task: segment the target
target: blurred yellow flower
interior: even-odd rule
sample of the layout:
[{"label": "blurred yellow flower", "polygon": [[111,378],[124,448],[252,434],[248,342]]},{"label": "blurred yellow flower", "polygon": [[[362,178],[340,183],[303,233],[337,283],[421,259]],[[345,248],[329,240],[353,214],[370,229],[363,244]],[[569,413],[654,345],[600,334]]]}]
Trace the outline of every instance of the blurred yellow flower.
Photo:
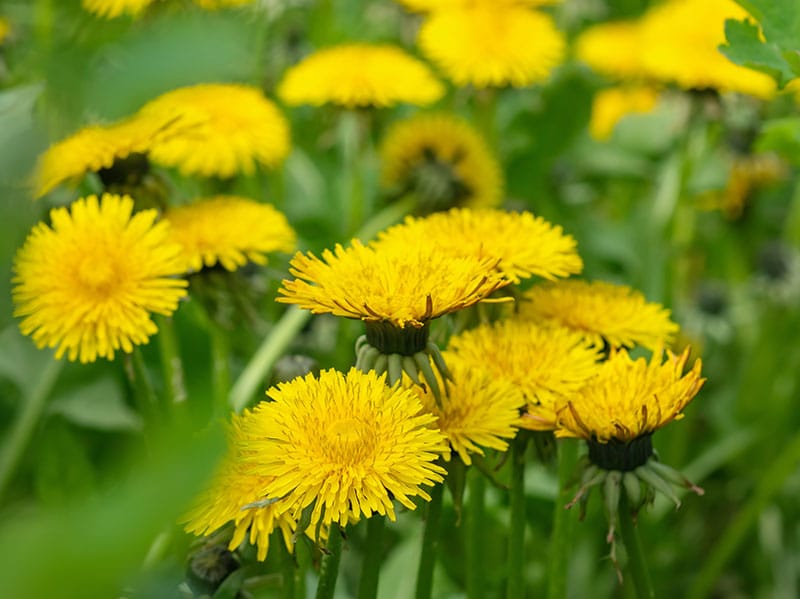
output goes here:
[{"label": "blurred yellow flower", "polygon": [[154,163],[176,168],[184,175],[230,177],[239,173],[252,174],[257,164],[273,167],[277,165],[288,155],[290,148],[289,124],[274,103],[264,97],[260,90],[251,86],[236,84],[210,83],[175,89],[149,102],[140,110],[139,115],[164,121],[172,119],[179,121],[182,126],[150,145],[149,157]]},{"label": "blurred yellow flower", "polygon": [[447,212],[434,213],[424,217],[407,216],[403,224],[396,225],[381,233],[373,244],[376,249],[392,247],[395,252],[401,253],[404,248],[423,245],[429,247],[431,253],[477,261],[492,260],[504,277],[515,283],[534,275],[549,279],[580,273],[584,265],[577,251],[577,244],[574,238],[564,233],[562,228],[528,212],[511,212],[495,209],[482,209],[454,208]]},{"label": "blurred yellow flower", "polygon": [[11,26],[8,20],[0,16],[0,44],[4,43],[3,42],[9,34],[11,30]]},{"label": "blurred yellow flower", "polygon": [[478,133],[464,120],[446,113],[420,114],[395,123],[382,141],[380,150],[383,184],[398,195],[412,194],[417,198],[421,213],[458,206],[489,207],[500,204],[503,184],[500,165]]},{"label": "blurred yellow flower", "polygon": [[641,29],[637,21],[618,21],[598,24],[590,27],[582,32],[575,40],[574,50],[576,58],[587,64],[595,71],[614,78],[626,80],[643,77],[640,54],[644,51],[643,47],[646,42],[641,35]]},{"label": "blurred yellow flower", "polygon": [[204,267],[211,267],[219,262],[226,270],[235,271],[249,261],[262,265],[267,263],[266,253],[278,251],[288,252],[294,249],[296,237],[285,216],[273,207],[250,199],[234,196],[217,196],[168,210],[163,218],[169,222],[171,238],[183,248],[182,256],[187,270],[199,271]]},{"label": "blurred yellow flower", "polygon": [[84,362],[94,362],[98,356],[113,359],[115,351],[132,352],[134,344],[144,344],[157,330],[150,316],[151,312],[169,315],[176,309],[180,298],[186,295],[186,281],[173,277],[183,272],[179,246],[169,241],[168,224],[154,222],[158,213],[153,209],[133,214],[133,201],[128,197],[104,194],[100,201],[95,195],[79,199],[68,208],[54,208],[50,214],[51,226],[41,223],[34,228],[15,257],[12,295],[16,308],[14,315],[23,319],[20,326],[23,333],[31,336],[39,347],[57,347],[56,356]]},{"label": "blurred yellow flower", "polygon": [[658,303],[648,302],[641,293],[627,286],[613,284],[601,281],[565,280],[533,286],[526,291],[518,305],[518,318],[543,323],[551,323],[571,329],[583,335],[593,344],[602,347],[605,342],[612,348],[640,346],[651,349],[671,344],[680,327],[670,319],[670,311]]},{"label": "blurred yellow flower", "polygon": [[554,68],[563,61],[565,49],[565,38],[548,15],[521,6],[511,5],[496,6],[487,4],[477,4],[432,12],[424,21],[419,32],[418,43],[423,52],[458,86],[472,85],[479,88],[511,85],[518,87],[525,86],[547,79]]},{"label": "blurred yellow flower", "polygon": [[85,10],[97,16],[108,19],[118,17],[122,15],[137,16],[156,0],[81,0],[82,6]]},{"label": "blurred yellow flower", "polygon": [[700,376],[701,360],[697,359],[689,372],[683,373],[689,354],[689,347],[682,354],[676,355],[668,351],[666,361],[662,363],[663,352],[657,349],[649,363],[643,358],[632,360],[624,348],[615,353],[601,365],[597,375],[593,378],[559,410],[555,435],[559,437],[576,437],[599,443],[614,441],[626,443],[653,432],[670,422],[683,417],[682,410],[695,396],[706,380]]},{"label": "blurred yellow flower", "polygon": [[657,103],[658,93],[654,88],[646,86],[627,86],[603,89],[596,93],[593,100],[591,118],[589,125],[589,134],[598,141],[604,141],[610,138],[618,122],[625,116],[635,113],[645,113],[651,111]]},{"label": "blurred yellow flower", "polygon": [[287,71],[277,90],[278,96],[288,105],[309,104],[319,106],[328,103],[337,104],[350,108],[370,106],[387,107],[400,103],[426,105],[436,101],[444,94],[444,88],[427,66],[398,47],[386,44],[349,43],[318,50]]},{"label": "blurred yellow flower", "polygon": [[309,525],[351,522],[377,513],[395,519],[394,500],[409,509],[416,509],[412,497],[431,498],[422,487],[442,483],[445,471],[434,462],[447,448],[443,435],[433,426],[436,417],[422,412],[422,405],[413,390],[385,385],[385,378],[351,369],[346,375],[333,370],[322,371],[317,378],[312,374],[276,386],[266,392],[272,401],[261,403],[242,417],[239,447],[249,467],[257,474],[270,479],[263,488],[264,497],[280,499],[281,511],[297,518],[306,507],[313,505]]},{"label": "blurred yellow flower", "polygon": [[321,260],[312,254],[297,253],[290,263],[290,271],[296,280],[284,280],[276,301],[295,304],[316,314],[326,313],[373,322],[388,322],[398,328],[421,328],[433,318],[471,306],[484,299],[495,290],[509,283],[495,269],[498,260],[490,258],[479,259],[454,257],[438,251],[435,246],[417,243],[410,247],[366,248],[359,240],[353,240],[347,249],[338,244],[334,251],[324,250]]}]

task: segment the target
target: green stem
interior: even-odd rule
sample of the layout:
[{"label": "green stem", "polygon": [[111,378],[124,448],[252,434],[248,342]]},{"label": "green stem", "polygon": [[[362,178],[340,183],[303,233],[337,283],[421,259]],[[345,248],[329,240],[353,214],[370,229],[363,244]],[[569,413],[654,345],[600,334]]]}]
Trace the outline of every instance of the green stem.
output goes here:
[{"label": "green stem", "polygon": [[358,599],[373,599],[377,596],[377,592],[381,562],[382,562],[382,541],[386,517],[375,514],[367,520],[367,534],[364,559],[361,574],[358,593]]},{"label": "green stem", "polygon": [[619,508],[619,528],[628,556],[627,570],[631,576],[638,599],[653,599],[655,595],[638,532],[626,493],[622,492],[620,497]]},{"label": "green stem", "polygon": [[567,585],[569,557],[573,544],[573,539],[575,527],[575,516],[565,509],[566,504],[570,501],[574,492],[574,486],[570,484],[574,477],[578,458],[579,445],[573,438],[558,441],[558,467],[559,489],[554,508],[553,526],[549,548],[547,599],[563,599],[567,594]]},{"label": "green stem", "polygon": [[37,383],[22,400],[19,413],[10,431],[6,433],[2,448],[0,452],[0,499],[6,489],[43,413],[48,398],[56,382],[64,364],[63,360],[51,359],[37,378]]},{"label": "green stem", "polygon": [[430,492],[431,500],[428,505],[427,516],[423,533],[422,546],[417,576],[416,591],[416,599],[431,599],[434,569],[439,541],[439,527],[441,518],[445,481],[434,486]]},{"label": "green stem", "polygon": [[346,176],[344,191],[344,203],[348,208],[348,221],[345,228],[347,237],[353,236],[362,224],[365,212],[365,200],[363,176],[364,160],[364,149],[363,130],[362,116],[356,109],[342,113],[342,148],[343,170]]},{"label": "green stem", "polygon": [[140,413],[145,421],[147,427],[156,425],[160,421],[159,404],[158,397],[152,382],[140,347],[134,347],[132,353],[127,356],[125,361],[126,369]]},{"label": "green stem", "polygon": [[469,500],[466,530],[467,540],[466,544],[467,594],[468,599],[481,599],[485,597],[484,588],[484,577],[485,565],[483,558],[485,515],[485,491],[486,483],[483,474],[474,467],[468,474]]},{"label": "green stem", "polygon": [[227,332],[215,322],[209,320],[209,331],[211,350],[212,384],[212,393],[215,416],[226,418],[230,409],[228,402],[228,394],[231,388],[230,363],[230,345]]},{"label": "green stem", "polygon": [[525,452],[528,438],[524,431],[520,431],[517,437],[512,444],[510,491],[510,524],[507,587],[506,596],[510,599],[514,599],[525,596],[524,587],[524,566],[525,562],[524,549],[524,544],[526,524],[525,517],[525,491],[524,487],[525,463]]},{"label": "green stem", "polygon": [[174,321],[171,317],[158,316],[157,320],[159,345],[162,369],[167,400],[172,408],[185,404],[187,397],[183,368]]},{"label": "green stem", "polygon": [[797,433],[788,445],[782,447],[777,457],[763,473],[755,490],[750,496],[747,502],[737,513],[736,517],[725,527],[722,535],[707,558],[703,560],[701,569],[688,596],[691,599],[699,599],[709,596],[724,567],[745,540],[749,531],[756,523],[760,514],[765,507],[782,488],[787,478],[795,472],[800,462],[800,433]]},{"label": "green stem", "polygon": [[276,542],[281,559],[282,579],[282,595],[284,599],[295,599],[297,591],[296,590],[297,574],[299,570],[296,563],[295,558],[288,550],[283,540],[280,530],[277,536],[280,537]]},{"label": "green stem", "polygon": [[316,599],[333,599],[340,564],[344,531],[334,524],[330,529],[327,548],[327,552],[323,557],[320,569],[319,581],[316,594]]}]

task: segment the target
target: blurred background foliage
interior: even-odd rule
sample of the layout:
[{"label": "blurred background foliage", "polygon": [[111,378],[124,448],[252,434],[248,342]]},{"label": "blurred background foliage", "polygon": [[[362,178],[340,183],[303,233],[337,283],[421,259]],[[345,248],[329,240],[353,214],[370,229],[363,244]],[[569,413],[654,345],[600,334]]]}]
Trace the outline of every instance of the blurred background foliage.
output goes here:
[{"label": "blurred background foliage", "polygon": [[[580,63],[568,60],[545,85],[499,92],[494,121],[486,126],[481,91],[452,88],[439,107],[462,115],[483,129],[504,167],[507,208],[532,210],[576,236],[588,278],[625,282],[672,309],[684,337],[702,356],[708,382],[683,421],[656,434],[660,456],[706,488],[705,498],[689,497],[678,512],[660,501],[638,519],[659,596],[794,597],[800,593],[800,443],[799,438],[800,300],[800,124],[796,99],[788,92],[769,102],[705,91],[668,92],[653,113],[625,117],[608,142],[596,142],[587,133],[593,96],[605,82]],[[210,361],[204,311],[191,299],[175,316],[186,373],[192,426],[145,433],[121,360],[54,367],[52,356],[19,335],[10,299],[11,259],[30,229],[51,208],[92,189],[90,180],[77,190],[60,189],[43,201],[31,202],[30,176],[37,156],[49,145],[87,123],[123,117],[165,90],[198,82],[245,82],[262,86],[269,97],[285,69],[312,49],[346,40],[391,41],[413,50],[417,18],[388,0],[286,1],[263,0],[246,9],[203,13],[184,2],[157,3],[143,19],[97,20],[81,10],[79,0],[1,0],[0,13],[13,28],[0,50],[0,417],[5,436],[27,401],[47,401],[45,413],[0,501],[0,597],[190,597],[189,539],[174,523],[208,475],[222,443],[206,424],[211,420]],[[360,137],[367,149],[359,165],[368,214],[381,206],[376,148],[387,126],[413,110],[403,107],[370,113],[368,126],[333,109],[285,108],[292,124],[293,150],[282,170],[235,179],[232,191],[267,201],[284,211],[300,236],[299,249],[317,251],[348,239],[347,206],[352,180],[341,166]],[[208,278],[205,297],[225,324],[237,375],[284,310],[273,301],[289,257],[272,257],[268,267]],[[569,597],[628,596],[607,560],[601,502],[593,500],[571,550]],[[553,465],[530,458],[526,583],[531,597],[544,594],[549,538],[557,480]],[[419,514],[405,512],[389,530],[379,596],[411,597],[421,533]],[[309,356],[324,367],[349,368],[359,324],[318,315],[296,337],[288,352]],[[646,0],[567,0],[550,10],[571,39],[591,23],[642,14]],[[437,568],[434,597],[459,597],[463,586],[463,532],[454,505],[446,504],[441,556]],[[487,596],[501,596],[508,508],[506,494],[492,488],[487,501],[494,526],[485,531]],[[237,570],[213,596],[234,597],[241,587],[255,597],[272,597],[283,557],[278,547],[264,563]],[[735,196],[730,183],[739,156],[769,150],[782,167],[771,183]],[[349,533],[339,592],[345,598],[354,590],[364,533],[360,524]],[[202,184],[171,174],[174,186],[184,195],[202,193]],[[156,340],[144,352],[148,365],[158,368]],[[48,397],[39,397],[49,377],[58,377]],[[307,548],[298,547],[299,559],[316,559]]]}]

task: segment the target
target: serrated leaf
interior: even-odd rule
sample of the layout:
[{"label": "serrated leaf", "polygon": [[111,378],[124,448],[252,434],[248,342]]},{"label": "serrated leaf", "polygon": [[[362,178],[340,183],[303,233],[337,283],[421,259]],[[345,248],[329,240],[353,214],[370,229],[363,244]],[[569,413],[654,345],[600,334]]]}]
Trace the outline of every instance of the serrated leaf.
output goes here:
[{"label": "serrated leaf", "polygon": [[780,87],[784,86],[787,82],[794,78],[795,74],[790,65],[784,58],[780,47],[776,43],[762,41],[758,25],[750,21],[740,21],[728,19],[725,23],[726,44],[720,46],[720,51],[736,64],[762,72],[774,78]]},{"label": "serrated leaf", "polygon": [[800,49],[800,13],[796,0],[736,0],[736,2],[751,14],[760,24],[765,37],[768,42],[787,49]]},{"label": "serrated leaf", "polygon": [[142,419],[134,410],[125,403],[122,391],[116,382],[110,377],[105,377],[98,380],[65,393],[61,394],[52,401],[49,412],[61,415],[71,422],[85,427],[109,431],[137,431],[142,429]]}]

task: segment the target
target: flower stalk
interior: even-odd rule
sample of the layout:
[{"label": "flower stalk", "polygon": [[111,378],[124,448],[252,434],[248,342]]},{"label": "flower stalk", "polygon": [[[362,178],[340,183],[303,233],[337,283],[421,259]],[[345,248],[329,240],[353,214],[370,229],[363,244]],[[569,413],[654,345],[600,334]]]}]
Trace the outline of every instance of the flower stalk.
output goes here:
[{"label": "flower stalk", "polygon": [[433,576],[439,542],[439,531],[442,509],[445,481],[434,486],[430,491],[431,500],[428,504],[428,508],[423,535],[421,552],[417,575],[416,592],[415,599],[430,599],[432,594]]},{"label": "flower stalk", "polygon": [[341,558],[344,530],[335,525],[330,530],[325,556],[324,554],[320,569],[320,575],[316,595],[316,599],[333,599],[338,576]]},{"label": "flower stalk", "polygon": [[377,595],[380,570],[383,555],[382,548],[383,533],[385,526],[385,517],[377,514],[367,519],[367,535],[358,593],[358,599],[374,599]]}]

